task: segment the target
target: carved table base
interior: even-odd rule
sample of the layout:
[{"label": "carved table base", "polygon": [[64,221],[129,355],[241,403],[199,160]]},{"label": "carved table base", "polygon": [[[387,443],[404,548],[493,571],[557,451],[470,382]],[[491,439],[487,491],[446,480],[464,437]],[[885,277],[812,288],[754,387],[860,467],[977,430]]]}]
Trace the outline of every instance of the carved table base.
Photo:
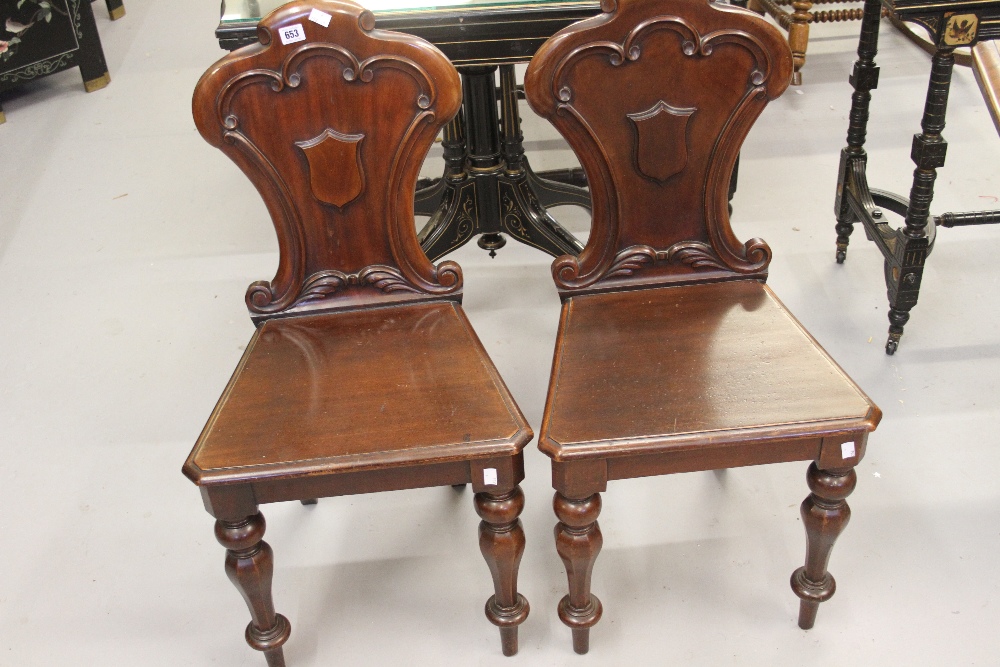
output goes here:
[{"label": "carved table base", "polygon": [[579,254],[584,245],[549,215],[545,207],[571,204],[590,209],[590,193],[578,184],[586,183],[579,170],[565,170],[556,176],[565,182],[546,179],[532,172],[524,156],[517,104],[517,91],[513,65],[502,65],[501,70],[501,113],[498,119],[494,78],[495,66],[462,68],[464,111],[445,128],[443,141],[445,169],[443,177],[416,191],[415,214],[431,216],[417,238],[432,262],[460,247],[479,234],[478,244],[492,255],[507,242],[502,234],[555,256]]}]

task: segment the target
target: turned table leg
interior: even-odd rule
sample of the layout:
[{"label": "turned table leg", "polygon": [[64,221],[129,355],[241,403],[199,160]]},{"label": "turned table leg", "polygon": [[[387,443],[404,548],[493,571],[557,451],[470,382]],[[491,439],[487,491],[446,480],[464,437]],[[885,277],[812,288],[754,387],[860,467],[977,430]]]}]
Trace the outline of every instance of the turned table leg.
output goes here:
[{"label": "turned table leg", "polygon": [[881,7],[880,0],[866,0],[862,22],[856,60],[849,81],[854,89],[847,136],[847,146],[842,151],[835,209],[837,217],[836,230],[837,234],[836,261],[842,264],[845,260],[850,238],[856,218],[849,205],[844,190],[853,186],[855,162],[866,163],[867,157],[864,147],[866,137],[872,89],[877,88],[880,69],[875,62],[877,52]]},{"label": "turned table leg", "polygon": [[485,612],[488,619],[500,629],[503,655],[514,656],[518,650],[518,626],[528,617],[529,607],[527,600],[517,592],[517,579],[518,569],[525,546],[525,537],[519,518],[524,506],[524,495],[518,485],[502,495],[483,492],[475,494],[474,500],[477,513],[482,519],[479,528],[479,542],[481,551],[489,567],[494,581],[495,593],[486,603]]},{"label": "turned table leg", "polygon": [[834,470],[820,470],[815,462],[810,465],[807,475],[808,486],[812,492],[803,502],[800,511],[807,535],[807,546],[805,566],[796,569],[791,578],[792,589],[801,600],[798,624],[803,629],[813,628],[819,604],[831,598],[836,590],[835,580],[827,570],[830,554],[837,538],[847,525],[851,514],[846,499],[856,486],[857,476],[853,468]]},{"label": "turned table leg", "polygon": [[890,324],[886,352],[891,355],[896,351],[912,308],[916,305],[926,258],[932,247],[927,230],[937,170],[945,165],[947,143],[941,135],[944,128],[950,85],[955,58],[953,47],[938,48],[933,58],[931,74],[921,124],[922,132],[914,136],[911,153],[915,166],[902,238],[902,252],[897,251],[896,262],[886,264],[886,280],[890,305],[888,316]]},{"label": "turned table leg", "polygon": [[282,648],[290,634],[290,624],[284,616],[275,613],[271,593],[273,566],[273,554],[269,545],[262,540],[265,530],[265,522],[262,514],[258,513],[236,521],[216,520],[215,533],[218,540],[227,550],[225,564],[226,573],[243,597],[250,611],[252,619],[246,630],[246,640],[251,647],[264,653],[269,667],[285,667]]},{"label": "turned table leg", "polygon": [[585,655],[589,650],[589,629],[599,621],[602,614],[602,606],[600,600],[590,592],[593,567],[604,541],[597,521],[601,508],[601,496],[596,493],[584,499],[572,499],[557,492],[553,499],[554,510],[559,521],[555,528],[556,549],[565,564],[570,592],[559,602],[558,613],[563,623],[572,629],[574,652]]}]

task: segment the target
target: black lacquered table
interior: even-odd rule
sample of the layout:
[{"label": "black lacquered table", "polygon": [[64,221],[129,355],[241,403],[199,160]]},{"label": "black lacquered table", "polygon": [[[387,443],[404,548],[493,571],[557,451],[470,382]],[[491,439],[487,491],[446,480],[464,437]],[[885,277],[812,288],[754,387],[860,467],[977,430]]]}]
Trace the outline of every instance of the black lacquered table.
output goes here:
[{"label": "black lacquered table", "polygon": [[[506,243],[503,234],[555,256],[580,253],[584,245],[549,215],[546,209],[560,205],[575,205],[590,209],[590,200],[582,170],[571,169],[535,174],[525,158],[517,102],[520,92],[515,80],[514,63],[526,62],[548,37],[571,23],[601,13],[597,0],[563,2],[533,0],[362,0],[376,15],[376,27],[414,34],[430,41],[443,51],[458,68],[463,80],[463,111],[445,128],[443,142],[445,169],[442,178],[421,180],[415,198],[415,213],[431,217],[417,237],[428,256],[434,261],[478,236],[478,244],[492,254]],[[287,0],[224,0],[217,36],[222,47],[232,49],[257,41],[256,27],[260,18]],[[499,90],[494,77],[499,67],[500,81]]]},{"label": "black lacquered table", "polygon": [[[835,208],[837,219],[837,262],[844,262],[854,223],[862,223],[869,238],[874,241],[884,257],[884,273],[890,307],[886,353],[891,355],[896,351],[911,309],[916,305],[926,259],[933,248],[937,228],[1000,223],[1000,210],[929,215],[937,169],[944,167],[947,143],[942,136],[956,48],[1000,38],[1000,0],[866,0],[856,63],[849,79],[854,90],[846,147],[842,150]],[[872,90],[877,87],[879,70],[874,61],[877,50],[880,13],[883,6],[897,19],[922,25],[932,37],[935,46],[920,133],[913,137],[911,157],[916,166],[909,198],[869,187],[866,174],[867,156],[864,149]],[[903,227],[895,228],[890,225],[884,209],[905,218]]]}]

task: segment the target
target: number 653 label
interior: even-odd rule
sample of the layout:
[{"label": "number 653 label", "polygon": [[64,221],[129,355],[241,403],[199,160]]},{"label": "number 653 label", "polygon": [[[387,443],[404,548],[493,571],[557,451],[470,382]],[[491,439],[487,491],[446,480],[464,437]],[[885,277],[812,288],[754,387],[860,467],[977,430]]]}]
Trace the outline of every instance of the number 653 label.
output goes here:
[{"label": "number 653 label", "polygon": [[301,24],[294,24],[277,29],[279,30],[282,45],[286,45],[297,42],[304,41],[306,38],[303,28]]}]

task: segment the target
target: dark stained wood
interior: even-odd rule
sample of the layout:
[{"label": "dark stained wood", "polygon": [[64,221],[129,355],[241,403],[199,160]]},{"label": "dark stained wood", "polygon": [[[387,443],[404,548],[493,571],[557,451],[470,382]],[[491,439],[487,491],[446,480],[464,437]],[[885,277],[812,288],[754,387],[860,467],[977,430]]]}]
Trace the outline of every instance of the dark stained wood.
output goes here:
[{"label": "dark stained wood", "polygon": [[117,20],[125,16],[126,12],[123,0],[106,0],[106,4],[109,16],[112,21]]},{"label": "dark stained wood", "polygon": [[850,509],[845,500],[855,488],[857,480],[854,468],[843,468],[835,470],[820,470],[814,462],[808,469],[807,480],[812,493],[803,501],[800,511],[807,534],[807,549],[805,566],[796,570],[791,577],[792,588],[801,599],[798,625],[805,630],[813,627],[819,604],[834,595],[836,587],[834,578],[827,570],[830,554],[836,540],[850,519]]},{"label": "dark stained wood", "polygon": [[[727,442],[733,432],[766,429],[782,439],[823,432],[853,433],[873,426],[873,405],[803,329],[765,285],[756,281],[741,280],[572,297],[564,306],[548,404],[539,447],[558,461],[602,453],[612,456],[689,449]],[[818,457],[818,441],[804,450]]]},{"label": "dark stained wood", "polygon": [[[740,144],[764,106],[787,87],[792,65],[779,33],[752,27],[761,20],[743,9],[704,3],[659,5],[655,0],[635,0],[558,33],[537,53],[525,75],[526,98],[535,111],[552,122],[574,149],[587,175],[593,202],[593,222],[586,250],[577,257],[562,257],[553,264],[553,276],[563,296],[584,291],[765,275],[772,251],[760,238],[739,243],[729,225],[727,195]],[[639,15],[649,17],[649,24],[639,23]],[[697,14],[697,24],[685,22]]]},{"label": "dark stained wood", "polygon": [[554,511],[559,521],[555,528],[556,549],[565,565],[570,593],[562,598],[557,609],[561,621],[572,629],[574,651],[583,655],[589,651],[589,629],[599,621],[603,610],[600,600],[590,592],[594,564],[603,544],[603,537],[597,521],[601,508],[601,496],[597,493],[581,499],[570,498],[557,491],[553,500]]},{"label": "dark stained wood", "polygon": [[[373,16],[356,4],[339,0],[314,0],[287,5],[261,22],[261,43],[225,57],[203,76],[194,95],[194,115],[202,135],[232,158],[258,188],[272,217],[279,240],[280,264],[273,280],[251,284],[245,301],[258,328],[182,471],[200,487],[207,511],[217,519],[217,536],[227,550],[226,570],[252,612],[246,640],[274,667],[284,664],[281,647],[291,633],[288,621],[275,611],[271,596],[272,552],[265,542],[259,504],[295,500],[310,504],[323,497],[421,487],[472,484],[481,518],[480,546],[494,580],[495,595],[487,603],[487,618],[500,628],[503,652],[517,652],[517,627],[528,616],[528,603],[517,591],[517,572],[525,540],[518,517],[523,508],[523,448],[533,435],[461,309],[461,270],[453,261],[433,266],[419,248],[413,223],[413,195],[419,166],[437,133],[459,110],[459,75],[438,50],[417,38],[373,29]],[[328,30],[307,19],[313,7],[332,15]],[[306,38],[283,46],[278,35],[297,25]]]},{"label": "dark stained wood", "polygon": [[625,0],[605,3],[605,14],[563,30],[540,49],[525,76],[526,97],[534,110],[554,124],[580,157],[594,199],[591,237],[579,258],[565,256],[553,262],[553,276],[564,302],[539,446],[552,460],[557,549],[567,568],[569,593],[559,605],[559,617],[572,629],[574,650],[585,653],[602,608],[590,590],[591,574],[603,540],[596,519],[608,480],[798,460],[813,460],[806,522],[809,557],[793,589],[803,601],[803,627],[812,622],[817,604],[833,595],[826,564],[835,536],[847,521],[842,480],[864,456],[868,434],[880,421],[881,413],[763,284],[772,253],[761,238],[739,243],[730,228],[727,209],[728,182],[742,141],[767,102],[785,91],[792,71],[792,58],[778,31],[751,12],[714,3],[679,0]]},{"label": "dark stained wood", "polygon": [[505,494],[481,492],[474,496],[476,511],[482,519],[479,528],[479,541],[481,550],[493,577],[496,592],[486,603],[486,614],[490,621],[501,629],[503,655],[512,656],[518,652],[517,626],[526,619],[529,609],[528,601],[517,592],[517,576],[519,564],[525,547],[525,538],[522,526],[518,518],[524,507],[524,494],[517,486]]},{"label": "dark stained wood", "polygon": [[[0,4],[0,31],[4,36],[4,56],[0,63],[0,94],[41,77],[75,67],[79,68],[86,92],[94,92],[107,86],[111,80],[92,8],[89,0],[60,0],[54,3],[24,2],[9,0]],[[5,116],[0,103],[0,124],[5,123]]]},{"label": "dark stained wood", "polygon": [[254,648],[264,652],[269,667],[285,667],[282,646],[290,636],[290,625],[285,617],[275,612],[271,594],[271,586],[273,571],[273,553],[271,547],[262,540],[265,529],[263,514],[257,513],[236,521],[217,520],[215,530],[217,539],[227,550],[225,565],[227,575],[243,596],[252,616],[246,632],[247,641]]},{"label": "dark stained wood", "polygon": [[[874,242],[884,258],[883,274],[889,303],[889,327],[885,350],[890,356],[896,352],[906,325],[918,300],[926,262],[933,249],[939,228],[1000,223],[1000,212],[994,210],[930,214],[937,172],[945,165],[948,144],[943,135],[952,75],[958,47],[970,47],[981,56],[989,50],[979,45],[1000,38],[1000,0],[981,0],[941,2],[937,0],[866,0],[856,61],[849,80],[854,89],[847,133],[847,145],[842,149],[834,210],[837,218],[836,262],[845,262],[854,225],[859,222],[865,227],[866,237]],[[879,69],[875,61],[879,36],[880,14],[883,8],[891,12],[894,21],[916,22],[928,30],[934,46],[920,133],[914,136],[910,157],[915,166],[909,197],[873,188],[868,181],[865,145],[872,92],[878,85]],[[886,210],[903,218],[903,226],[894,226]]]},{"label": "dark stained wood", "polygon": [[[247,175],[263,197],[278,233],[280,262],[274,279],[251,284],[245,299],[252,316],[258,321],[274,316],[415,300],[430,297],[460,298],[461,273],[454,261],[433,266],[420,249],[413,225],[413,201],[398,195],[414,191],[420,166],[440,127],[458,112],[461,100],[459,77],[453,66],[432,45],[405,35],[375,30],[372,13],[342,3],[318,1],[285,5],[259,24],[260,42],[223,57],[200,79],[193,102],[195,122],[204,139],[227,154]],[[314,3],[335,16],[328,29],[307,19]],[[278,31],[300,25],[307,39],[282,46]]]},{"label": "dark stained wood", "polygon": [[185,468],[187,475],[204,484],[251,480],[267,474],[320,474],[388,464],[411,465],[471,457],[514,455],[524,438],[524,422],[458,304],[451,302],[427,303],[268,320],[256,331],[235,374],[210,419]]}]

